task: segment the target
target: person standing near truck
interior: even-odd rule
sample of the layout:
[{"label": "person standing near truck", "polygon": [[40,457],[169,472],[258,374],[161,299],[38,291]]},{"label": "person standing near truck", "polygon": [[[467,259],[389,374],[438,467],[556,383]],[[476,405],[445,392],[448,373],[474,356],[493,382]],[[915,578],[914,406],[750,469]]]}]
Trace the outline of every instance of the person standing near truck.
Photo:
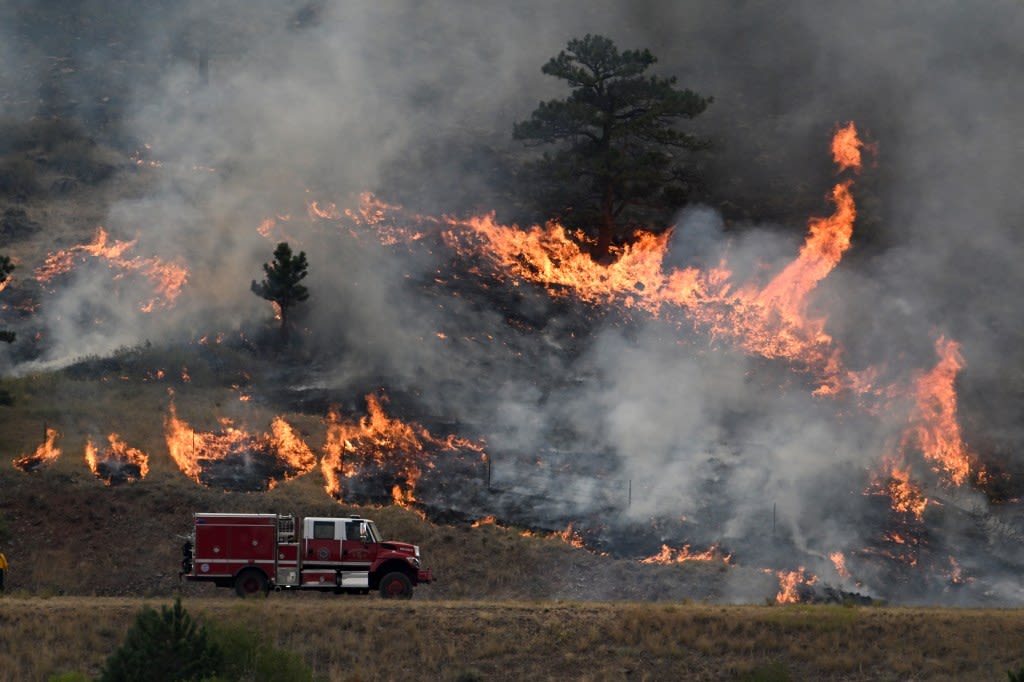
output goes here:
[{"label": "person standing near truck", "polygon": [[0,551],[0,593],[4,592],[6,574],[8,570],[8,563],[6,558],[4,554]]}]

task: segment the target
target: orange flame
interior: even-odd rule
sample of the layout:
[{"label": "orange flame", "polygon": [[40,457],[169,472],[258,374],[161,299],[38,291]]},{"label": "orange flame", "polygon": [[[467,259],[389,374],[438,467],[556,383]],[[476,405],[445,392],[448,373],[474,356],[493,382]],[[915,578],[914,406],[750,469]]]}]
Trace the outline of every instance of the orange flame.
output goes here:
[{"label": "orange flame", "polygon": [[574,547],[582,549],[586,548],[584,540],[581,534],[573,528],[573,524],[571,522],[564,531],[555,532],[553,536]]},{"label": "orange flame", "polygon": [[969,579],[965,579],[962,568],[957,560],[952,556],[948,556],[951,567],[949,575],[950,584],[959,585],[963,584]]},{"label": "orange flame", "polygon": [[13,466],[25,472],[31,472],[47,466],[53,463],[61,454],[61,450],[55,446],[55,442],[59,435],[58,431],[53,428],[47,427],[45,439],[43,443],[39,445],[33,453],[12,460]]},{"label": "orange flame", "polygon": [[[360,206],[356,209],[346,209],[343,214],[353,225],[373,227],[380,242],[387,246],[418,241],[424,237],[424,232],[394,225],[388,219],[389,214],[401,210],[401,206],[387,203],[381,200],[368,191],[360,194]],[[438,221],[431,218],[423,216],[415,216],[416,220]],[[353,235],[357,234],[352,230]]]},{"label": "orange flame", "polygon": [[[808,235],[796,259],[763,286],[752,282],[736,284],[726,261],[706,270],[691,268],[666,270],[663,264],[672,231],[656,234],[638,230],[631,243],[615,248],[613,262],[599,265],[590,258],[588,250],[556,223],[524,229],[497,224],[494,214],[461,221],[449,219],[443,238],[454,250],[481,258],[512,278],[540,283],[554,296],[574,295],[585,302],[597,304],[615,303],[679,322],[686,318],[715,337],[728,339],[750,353],[770,358],[784,358],[816,372],[825,393],[836,393],[846,379],[839,358],[839,351],[824,330],[824,320],[807,316],[810,293],[835,268],[850,245],[856,210],[848,180],[833,187],[832,198],[837,210],[829,217],[810,220]],[[856,131],[850,126],[838,132],[844,148],[856,143]]]},{"label": "orange flame", "polygon": [[[284,480],[309,472],[316,466],[316,455],[294,432],[291,426],[280,416],[273,418],[270,434],[251,434],[235,427],[229,418],[221,418],[222,431],[218,432],[197,432],[186,423],[177,417],[173,402],[165,419],[165,437],[171,457],[182,472],[197,482],[202,483],[204,462],[220,461],[235,457],[260,456],[273,459],[284,464]],[[277,483],[272,478],[266,484],[272,489]]]},{"label": "orange flame", "polygon": [[779,579],[779,590],[776,596],[776,602],[780,604],[793,603],[797,603],[801,601],[799,586],[809,586],[815,584],[817,580],[816,577],[806,572],[804,567],[800,566],[796,571],[778,571],[777,575]]},{"label": "orange flame", "polygon": [[691,552],[689,543],[678,549],[673,549],[666,544],[663,544],[659,553],[640,560],[641,564],[671,564],[692,561],[720,561],[726,564],[731,563],[731,555],[721,553],[717,545],[713,545],[703,552]]},{"label": "orange flame", "polygon": [[357,209],[346,209],[344,213],[351,220],[355,223],[362,225],[377,225],[384,222],[388,213],[393,212],[401,207],[384,202],[369,192],[363,192],[360,196],[360,207]]},{"label": "orange flame", "polygon": [[846,567],[845,557],[842,553],[837,551],[830,554],[829,557],[833,564],[839,576],[844,578],[850,575]]},{"label": "orange flame", "polygon": [[397,481],[391,489],[391,498],[395,504],[407,507],[416,501],[414,490],[425,469],[432,469],[436,466],[432,458],[437,452],[468,450],[483,455],[483,445],[452,435],[442,439],[433,436],[422,426],[404,423],[385,414],[382,404],[387,398],[368,393],[366,397],[368,414],[355,422],[345,422],[336,408],[331,407],[327,419],[327,431],[321,463],[327,493],[340,500],[343,492],[341,478],[354,478],[371,470],[392,472]]},{"label": "orange flame", "polygon": [[897,512],[912,514],[919,521],[923,519],[923,514],[929,501],[918,486],[910,480],[910,469],[901,467],[894,463],[890,467],[888,481],[878,483],[890,497],[892,509]]},{"label": "orange flame", "polygon": [[108,437],[109,447],[104,450],[101,456],[91,439],[87,440],[85,448],[85,460],[90,469],[96,477],[104,481],[105,485],[111,485],[114,481],[122,478],[126,481],[131,482],[145,478],[149,473],[148,455],[135,448],[131,448],[114,433],[110,433]]},{"label": "orange flame", "polygon": [[957,397],[955,385],[956,376],[963,365],[958,343],[940,337],[935,345],[939,360],[938,364],[929,372],[920,376],[916,383],[916,409],[908,438],[917,442],[925,458],[933,462],[937,471],[945,472],[954,485],[962,485],[970,475],[973,457],[964,443],[957,417]]},{"label": "orange flame", "polygon": [[920,521],[929,502],[919,486],[911,480],[911,467],[906,463],[916,451],[926,460],[932,463],[932,470],[950,485],[960,486],[969,481],[972,472],[982,481],[985,473],[965,443],[957,417],[958,403],[955,385],[956,376],[964,364],[956,342],[941,337],[934,343],[939,361],[931,371],[921,373],[915,378],[912,391],[913,407],[895,448],[883,458],[883,466],[888,472],[888,480],[876,480],[873,485],[890,496],[893,511],[913,514]]},{"label": "orange flame", "polygon": [[289,241],[297,241],[296,235],[289,231],[283,223],[288,223],[292,220],[290,214],[282,214],[266,218],[257,226],[257,232],[263,237],[274,242]]},{"label": "orange flame", "polygon": [[[595,305],[617,305],[674,323],[693,326],[714,339],[722,339],[753,355],[786,361],[811,375],[818,384],[813,394],[820,397],[850,393],[886,406],[908,391],[906,386],[875,387],[879,369],[870,367],[855,373],[844,366],[841,348],[826,331],[826,319],[813,315],[813,292],[839,264],[850,247],[857,211],[852,192],[853,181],[848,179],[834,185],[830,198],[836,207],[830,216],[809,219],[807,235],[795,259],[765,281],[753,278],[737,282],[727,259],[707,268],[666,268],[665,259],[673,231],[637,231],[630,243],[612,247],[612,262],[599,264],[591,260],[585,239],[554,222],[526,229],[499,224],[494,213],[465,219],[405,216],[407,222],[433,225],[449,248],[489,266],[494,275],[515,284],[528,281],[544,287],[553,297],[570,296]],[[940,339],[936,347],[941,359],[933,371],[920,376],[911,390],[916,402],[899,446],[883,458],[885,483],[875,482],[890,495],[893,508],[920,518],[929,500],[912,480],[906,454],[915,446],[952,485],[963,485],[974,472],[980,481],[984,477],[964,444],[956,417],[955,377],[962,365],[955,342]],[[344,212],[351,224],[372,227],[385,245],[420,237],[414,228],[398,228],[388,214],[402,209],[364,193],[360,208]],[[861,169],[864,145],[853,122],[837,128],[830,148],[838,172]],[[865,404],[864,408],[880,412],[884,408]]]},{"label": "orange flame", "polygon": [[137,272],[151,281],[158,295],[141,304],[141,311],[150,313],[157,307],[167,307],[175,302],[188,278],[188,270],[179,264],[168,263],[157,257],[145,258],[127,258],[124,254],[135,247],[137,240],[126,241],[116,240],[108,245],[108,234],[102,227],[98,227],[94,240],[87,244],[80,245],[48,255],[44,262],[35,272],[36,281],[43,284],[70,271],[76,262],[89,257],[105,259],[111,267],[122,271],[114,277],[120,278],[125,272]]},{"label": "orange flame", "polygon": [[311,219],[332,220],[337,220],[342,216],[335,203],[329,202],[322,206],[316,201],[310,201],[307,205],[308,212]]},{"label": "orange flame", "polygon": [[[821,383],[820,394],[834,394],[843,388],[863,389],[862,378],[843,370],[839,351],[824,330],[824,320],[808,317],[809,297],[819,282],[833,270],[849,247],[856,213],[849,180],[835,185],[831,197],[837,208],[831,217],[811,219],[807,238],[796,259],[763,286],[756,282],[734,282],[727,261],[706,269],[665,269],[664,262],[672,230],[656,234],[639,229],[629,244],[613,247],[614,261],[602,265],[592,261],[585,239],[554,222],[526,229],[498,224],[494,213],[463,220],[406,215],[405,220],[441,226],[441,238],[452,250],[490,264],[497,276],[540,284],[553,296],[572,295],[585,302],[595,304],[618,304],[679,323],[695,324],[713,337],[727,339],[752,354],[789,360],[815,373]],[[417,240],[424,234],[414,228],[397,226],[388,216],[402,207],[388,204],[369,193],[362,194],[360,207],[343,211],[352,226],[371,226],[385,245]],[[852,123],[836,132],[832,145],[840,170],[851,167],[862,145]],[[336,212],[310,203],[313,217],[335,217]]]},{"label": "orange flame", "polygon": [[864,145],[858,137],[854,123],[850,122],[846,127],[837,131],[832,140],[832,150],[834,162],[839,166],[839,171],[850,169],[861,170],[861,149]]}]

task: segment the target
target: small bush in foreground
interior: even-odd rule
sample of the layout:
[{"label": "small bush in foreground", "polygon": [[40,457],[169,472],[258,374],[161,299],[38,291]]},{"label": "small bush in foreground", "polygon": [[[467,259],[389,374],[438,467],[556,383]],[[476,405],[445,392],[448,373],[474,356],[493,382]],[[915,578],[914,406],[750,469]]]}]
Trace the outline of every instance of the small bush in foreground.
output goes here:
[{"label": "small bush in foreground", "polygon": [[149,680],[153,682],[178,682],[213,677],[221,666],[222,658],[220,650],[209,641],[205,626],[200,627],[183,608],[179,597],[172,608],[162,607],[159,613],[147,606],[139,612],[121,647],[108,658],[100,682],[132,682],[138,680]]}]

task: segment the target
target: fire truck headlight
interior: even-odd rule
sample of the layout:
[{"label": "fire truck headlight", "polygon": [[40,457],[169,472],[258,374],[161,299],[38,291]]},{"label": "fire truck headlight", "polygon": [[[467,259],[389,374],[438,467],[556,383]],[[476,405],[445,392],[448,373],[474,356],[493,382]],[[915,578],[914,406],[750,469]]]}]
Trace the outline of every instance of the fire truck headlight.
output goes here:
[{"label": "fire truck headlight", "polygon": [[408,557],[407,559],[409,563],[413,566],[418,569],[420,568],[421,564],[419,557]]}]

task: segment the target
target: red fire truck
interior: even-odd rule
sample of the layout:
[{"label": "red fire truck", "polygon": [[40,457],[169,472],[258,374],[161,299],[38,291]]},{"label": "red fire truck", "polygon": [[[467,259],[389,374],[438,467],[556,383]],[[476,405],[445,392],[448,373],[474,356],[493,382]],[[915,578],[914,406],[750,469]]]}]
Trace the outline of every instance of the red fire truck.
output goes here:
[{"label": "red fire truck", "polygon": [[432,571],[421,567],[419,547],[408,543],[383,540],[373,521],[356,516],[341,518],[309,517],[299,520],[289,514],[195,513],[193,530],[184,543],[181,576],[190,581],[209,581],[220,587],[233,587],[241,597],[264,594],[272,590],[313,590],[365,594],[377,589],[384,598],[411,598],[414,585],[433,581]]}]

